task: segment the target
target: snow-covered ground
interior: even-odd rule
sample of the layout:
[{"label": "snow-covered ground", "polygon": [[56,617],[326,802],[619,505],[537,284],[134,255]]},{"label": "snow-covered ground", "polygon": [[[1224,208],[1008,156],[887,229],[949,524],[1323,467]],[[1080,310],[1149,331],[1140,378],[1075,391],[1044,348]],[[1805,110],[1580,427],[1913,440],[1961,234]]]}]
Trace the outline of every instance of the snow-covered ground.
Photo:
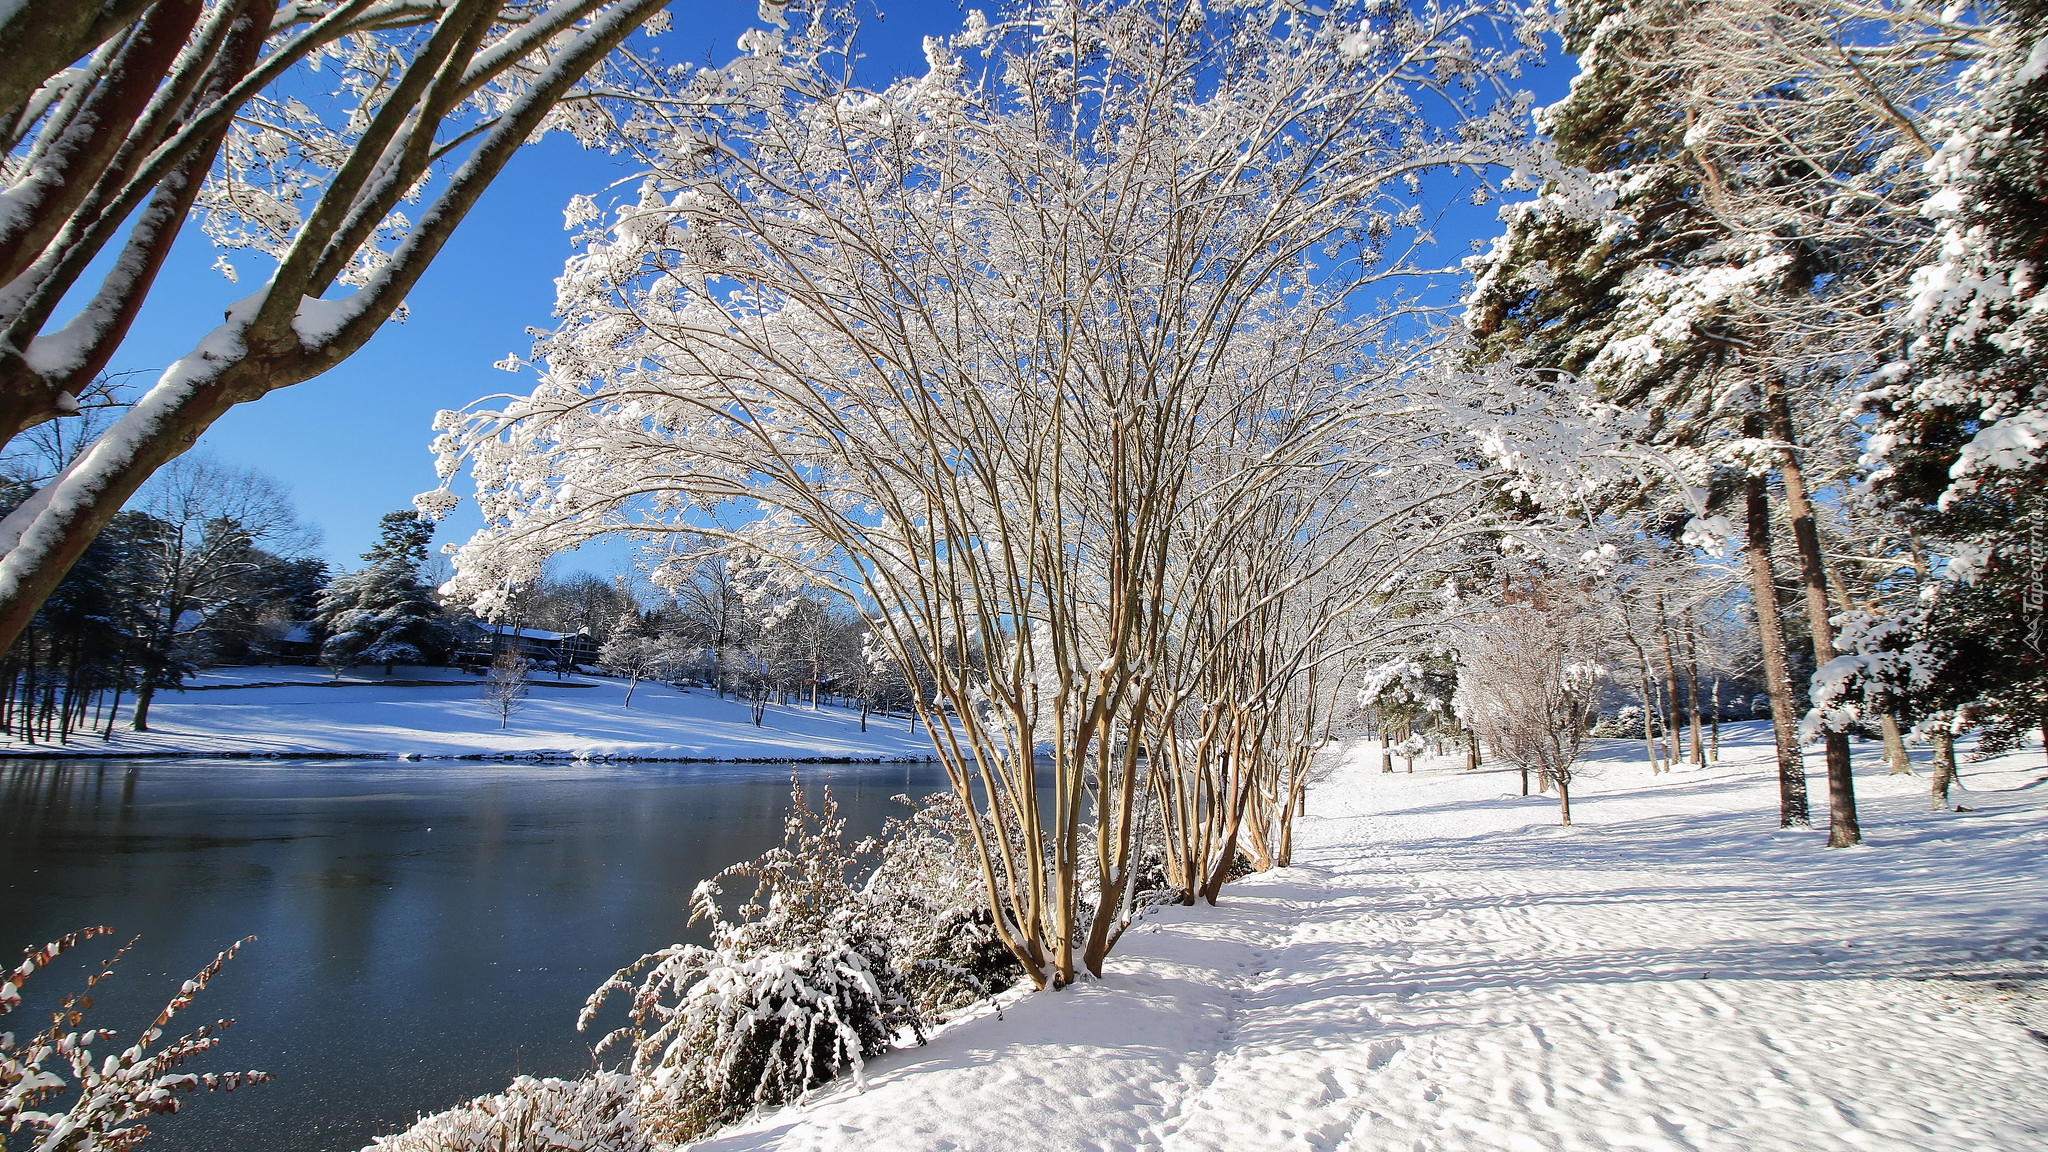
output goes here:
[{"label": "snow-covered ground", "polygon": [[1376,748],[1358,748],[1312,796],[1295,866],[1227,888],[1222,908],[1168,910],[1132,931],[1102,982],[1024,998],[871,1065],[865,1093],[842,1087],[694,1146],[711,1150],[1223,1150],[1836,1149],[2048,1149],[2048,945],[2048,772],[2038,748],[1964,768],[1968,812],[1929,813],[1925,777],[1881,776],[1874,744],[1858,747],[1865,847],[1828,851],[1822,830],[1779,831],[1764,725],[1740,725],[1721,765],[1651,777],[1629,744],[1602,741],[1574,794],[1574,829],[1559,830],[1550,797],[1520,798],[1514,774],[1420,761],[1414,774],[1381,775]]},{"label": "snow-covered ground", "polygon": [[369,668],[339,679],[316,667],[223,668],[189,678],[188,690],[160,692],[151,708],[149,733],[128,732],[129,701],[125,701],[111,741],[90,733],[54,747],[0,739],[0,753],[52,755],[191,755],[536,756],[686,760],[876,760],[929,758],[932,748],[921,726],[913,733],[904,717],[871,716],[863,734],[857,710],[771,705],[758,728],[746,704],[698,688],[685,692],[662,683],[642,681],[625,707],[626,682],[599,677],[536,675],[528,695],[501,729],[499,716],[481,697],[482,678],[446,668],[397,668],[389,679]]}]

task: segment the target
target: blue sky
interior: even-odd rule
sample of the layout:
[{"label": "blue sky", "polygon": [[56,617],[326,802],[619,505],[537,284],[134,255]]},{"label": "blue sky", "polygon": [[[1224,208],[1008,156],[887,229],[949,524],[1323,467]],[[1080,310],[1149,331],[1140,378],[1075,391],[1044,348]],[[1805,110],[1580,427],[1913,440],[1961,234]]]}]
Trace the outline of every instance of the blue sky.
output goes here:
[{"label": "blue sky", "polygon": [[[633,172],[609,156],[586,152],[559,134],[524,150],[480,201],[409,299],[410,320],[389,324],[362,351],[324,375],[235,408],[201,439],[199,450],[227,463],[260,469],[289,487],[303,519],[322,528],[329,562],[352,567],[374,538],[378,518],[436,484],[428,443],[436,410],[461,407],[492,393],[529,390],[532,377],[498,372],[492,362],[529,349],[528,327],[550,325],[555,278],[571,248],[562,226],[562,206],[575,193],[596,193]],[[111,370],[135,370],[137,391],[218,322],[227,304],[245,295],[266,272],[249,253],[231,254],[243,274],[237,285],[210,269],[217,253],[196,229],[187,228]],[[862,80],[873,85],[923,70],[922,37],[956,30],[968,6],[939,0],[862,5],[867,38]],[[727,61],[742,30],[755,24],[754,0],[701,0],[673,5],[674,27],[658,40],[667,58]],[[620,573],[630,566],[630,548],[623,544],[591,546],[558,562],[560,572]],[[1462,255],[1467,237],[1491,234],[1492,206],[1445,223],[1445,257]],[[465,504],[446,520],[437,539],[460,542],[480,525],[472,506]],[[1554,99],[1568,76],[1554,67],[1528,80],[1541,96]]]}]

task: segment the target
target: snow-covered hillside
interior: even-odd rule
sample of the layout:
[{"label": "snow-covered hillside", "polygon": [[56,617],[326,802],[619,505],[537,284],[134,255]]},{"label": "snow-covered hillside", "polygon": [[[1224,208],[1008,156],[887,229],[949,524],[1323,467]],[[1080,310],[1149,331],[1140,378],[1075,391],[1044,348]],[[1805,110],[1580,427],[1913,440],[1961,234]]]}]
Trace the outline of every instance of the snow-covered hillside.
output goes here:
[{"label": "snow-covered hillside", "polygon": [[1520,798],[1514,774],[1421,761],[1415,774],[1381,775],[1376,748],[1361,749],[1313,793],[1296,866],[1227,888],[1222,908],[1172,909],[1133,929],[1103,982],[1025,998],[872,1065],[864,1094],[846,1086],[694,1146],[718,1152],[1121,1149],[1342,1149],[1438,1152],[1556,1149],[2016,1150],[2048,1147],[2048,1024],[2037,998],[2048,963],[2048,772],[2038,748],[1964,768],[1968,813],[1929,813],[1925,777],[1862,776],[1866,845],[1828,851],[1822,830],[1778,831],[1764,726],[1741,725],[1724,764],[1652,777],[1623,742],[1600,742],[1574,793],[1574,829],[1559,830],[1549,797]]},{"label": "snow-covered hillside", "polygon": [[625,707],[626,683],[599,677],[535,675],[529,693],[501,730],[497,713],[481,699],[482,678],[446,668],[397,668],[388,680],[372,668],[337,680],[320,668],[225,668],[191,677],[185,691],[162,691],[151,708],[149,733],[128,732],[125,704],[110,741],[89,733],[61,746],[0,742],[0,753],[62,755],[210,754],[416,756],[429,757],[466,755],[719,760],[876,760],[929,758],[932,748],[921,726],[913,732],[904,717],[871,716],[863,734],[858,712],[834,707],[770,706],[757,728],[746,704],[699,689],[685,691],[643,680]]}]

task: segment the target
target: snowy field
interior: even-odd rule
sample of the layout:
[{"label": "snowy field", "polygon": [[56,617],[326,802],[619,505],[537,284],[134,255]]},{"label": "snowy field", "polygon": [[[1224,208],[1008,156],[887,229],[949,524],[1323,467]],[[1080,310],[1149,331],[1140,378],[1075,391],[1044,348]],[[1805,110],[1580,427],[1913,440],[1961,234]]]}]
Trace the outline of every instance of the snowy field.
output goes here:
[{"label": "snowy field", "polygon": [[482,678],[447,668],[397,668],[388,680],[373,668],[336,679],[326,670],[303,667],[218,669],[189,678],[187,691],[161,691],[151,707],[149,733],[128,732],[129,701],[125,700],[112,740],[77,734],[67,746],[0,740],[0,753],[51,755],[194,755],[519,756],[683,760],[882,760],[930,758],[931,746],[921,727],[913,733],[904,717],[871,716],[863,734],[858,712],[830,706],[769,706],[761,727],[752,724],[748,705],[698,688],[685,692],[662,683],[642,681],[625,708],[626,682],[598,677],[536,675],[528,695],[501,730],[497,713],[481,699]]},{"label": "snowy field", "polygon": [[[1559,830],[1551,797],[1520,798],[1514,774],[1419,760],[1415,774],[1381,775],[1377,747],[1361,748],[1312,794],[1297,866],[1227,888],[1221,909],[1170,909],[1132,930],[1102,983],[1024,998],[872,1065],[864,1094],[845,1087],[693,1146],[711,1151],[1188,1149],[1343,1149],[1430,1152],[1542,1149],[1971,1150],[2048,1148],[2048,942],[2048,771],[2039,748],[1964,767],[1966,813],[1929,813],[1925,777],[1879,776],[1875,744],[1858,746],[1865,847],[1827,851],[1822,830],[1778,831],[1766,725],[1737,725],[1721,765],[1652,777],[1626,743],[1601,741],[1574,795],[1575,829]],[[1826,807],[1817,755],[1810,760],[1817,809]]]}]

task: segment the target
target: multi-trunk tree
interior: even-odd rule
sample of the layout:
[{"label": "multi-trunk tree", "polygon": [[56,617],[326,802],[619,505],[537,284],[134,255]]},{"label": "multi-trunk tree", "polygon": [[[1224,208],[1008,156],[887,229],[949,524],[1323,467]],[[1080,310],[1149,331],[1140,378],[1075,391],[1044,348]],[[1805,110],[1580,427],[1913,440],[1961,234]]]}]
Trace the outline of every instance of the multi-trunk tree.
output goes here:
[{"label": "multi-trunk tree", "polygon": [[538,343],[539,387],[505,407],[444,416],[443,468],[471,467],[488,525],[458,556],[456,588],[489,606],[559,549],[622,527],[716,538],[860,605],[876,644],[920,690],[916,699],[974,828],[997,931],[1041,986],[1096,970],[1128,918],[1138,847],[1174,748],[1192,762],[1200,805],[1165,820],[1185,882],[1212,897],[1249,819],[1281,823],[1335,687],[1315,671],[1347,650],[1336,624],[1359,609],[1433,595],[1430,550],[1490,511],[1459,454],[1387,384],[1415,365],[1366,354],[1394,325],[1349,293],[1412,272],[1422,203],[1404,190],[1435,169],[1503,164],[1539,177],[1548,171],[1500,90],[1526,49],[1481,7],[1340,4],[1332,11],[1093,0],[1022,7],[928,46],[928,71],[878,92],[845,86],[845,27],[834,13],[749,41],[753,56],[695,97],[719,110],[667,124],[639,199],[606,222],[584,205],[587,248],[561,279],[561,327]]},{"label": "multi-trunk tree", "polygon": [[1460,665],[1459,688],[1454,704],[1457,716],[1511,764],[1538,775],[1557,792],[1561,825],[1571,824],[1570,788],[1587,726],[1587,713],[1602,674],[1596,652],[1575,603],[1568,599],[1509,605],[1460,629],[1457,638]]}]

